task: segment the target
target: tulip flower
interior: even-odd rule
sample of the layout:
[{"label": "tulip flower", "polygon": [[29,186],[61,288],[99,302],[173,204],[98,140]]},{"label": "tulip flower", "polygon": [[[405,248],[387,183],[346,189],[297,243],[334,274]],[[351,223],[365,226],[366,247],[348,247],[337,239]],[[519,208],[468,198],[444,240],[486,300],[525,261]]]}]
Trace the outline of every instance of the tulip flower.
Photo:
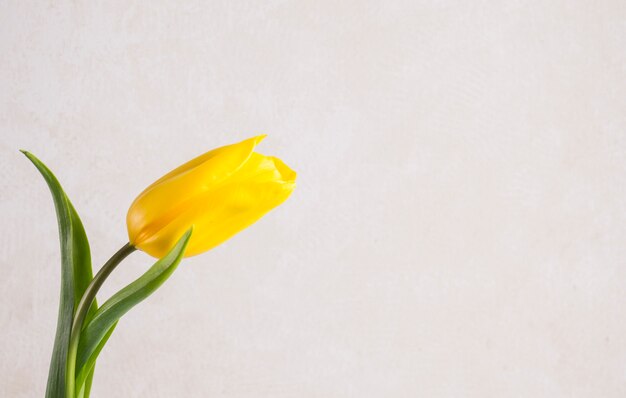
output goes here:
[{"label": "tulip flower", "polygon": [[254,152],[255,147],[266,136],[262,135],[212,150],[180,166],[151,184],[134,200],[127,214],[127,225],[130,244],[156,258],[162,258],[189,228],[193,226],[193,231],[184,256],[197,255],[217,246],[260,219],[263,215],[283,202],[289,197],[295,186],[296,173],[279,159]]},{"label": "tulip flower", "polygon": [[[151,184],[134,201],[127,212],[128,241],[93,275],[89,245],[85,230],[75,209],[55,176],[46,165],[29,152],[22,151],[40,172],[51,191],[57,214],[61,247],[61,287],[56,334],[46,390],[46,398],[89,398],[97,358],[122,316],[148,297],[170,277],[184,257],[196,255],[215,247],[258,220],[289,197],[295,186],[296,173],[279,159],[254,152],[255,146],[266,136],[257,136],[238,143],[214,149],[182,165]],[[95,299],[99,290],[109,276],[123,260],[138,249],[158,259],[144,274],[113,295],[100,306]]]}]

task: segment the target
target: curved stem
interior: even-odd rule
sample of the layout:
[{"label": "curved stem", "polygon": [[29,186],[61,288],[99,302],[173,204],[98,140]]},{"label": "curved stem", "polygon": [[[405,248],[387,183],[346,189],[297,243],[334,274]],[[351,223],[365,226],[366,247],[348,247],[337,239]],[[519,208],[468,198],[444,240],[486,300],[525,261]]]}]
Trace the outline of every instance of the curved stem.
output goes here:
[{"label": "curved stem", "polygon": [[66,398],[75,398],[75,385],[76,359],[80,337],[84,321],[97,293],[104,282],[120,262],[137,249],[128,242],[112,256],[102,267],[95,276],[86,289],[76,309],[73,321],[68,351],[66,377]]}]

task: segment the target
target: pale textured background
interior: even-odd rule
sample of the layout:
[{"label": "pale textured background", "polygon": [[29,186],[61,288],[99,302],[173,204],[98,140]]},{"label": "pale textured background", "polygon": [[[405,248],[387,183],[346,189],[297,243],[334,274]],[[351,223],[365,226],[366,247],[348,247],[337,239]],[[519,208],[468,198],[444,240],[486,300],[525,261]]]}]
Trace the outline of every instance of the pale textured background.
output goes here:
[{"label": "pale textured background", "polygon": [[[260,133],[270,134],[259,150],[282,157],[299,172],[299,186],[293,197],[261,222],[214,251],[187,261],[162,289],[123,319],[98,363],[93,397],[323,397],[626,397],[626,1],[602,1],[226,1],[6,2],[0,3],[0,209],[2,220],[0,228],[0,397],[42,397],[56,319],[59,279],[57,229],[51,198],[43,181],[18,149],[31,149],[55,171],[84,219],[97,267],[126,240],[124,215],[135,194],[169,169],[208,149]],[[113,277],[101,300],[147,268],[152,259],[139,252]]]}]

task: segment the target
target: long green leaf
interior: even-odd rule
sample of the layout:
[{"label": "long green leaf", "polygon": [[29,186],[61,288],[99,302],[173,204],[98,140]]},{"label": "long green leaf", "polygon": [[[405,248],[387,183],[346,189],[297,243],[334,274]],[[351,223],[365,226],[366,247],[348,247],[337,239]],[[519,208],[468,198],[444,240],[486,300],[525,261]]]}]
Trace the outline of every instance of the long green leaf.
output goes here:
[{"label": "long green leaf", "polygon": [[[64,192],[56,177],[41,161],[32,154],[26,151],[22,151],[27,158],[33,163],[45,180],[52,194],[58,221],[61,252],[61,287],[56,334],[50,366],[46,392],[46,398],[56,398],[65,396],[65,379],[67,354],[73,316],[75,308],[92,278],[92,272],[90,250],[84,228],[76,211]],[[96,304],[90,308],[91,315],[95,314]]]},{"label": "long green leaf", "polygon": [[98,309],[91,320],[84,328],[81,335],[77,358],[76,368],[78,372],[76,386],[79,391],[93,367],[98,355],[116,322],[133,307],[149,296],[167,280],[176,269],[183,256],[192,231],[191,229],[184,234],[170,251],[139,278],[115,294]]},{"label": "long green leaf", "polygon": [[78,384],[79,387],[78,398],[89,398],[92,385],[93,377],[95,369],[95,360],[103,348],[106,343],[113,332],[117,323],[116,321],[110,328],[100,342],[94,352],[94,361],[90,364],[91,368],[88,372],[83,373],[82,377],[83,379],[80,384]]},{"label": "long green leaf", "polygon": [[79,391],[83,391],[86,395],[78,398],[88,398],[90,390],[91,390],[92,376],[95,370],[96,360],[102,350],[115,329],[117,322],[115,322],[105,333],[78,374],[76,378]]},{"label": "long green leaf", "polygon": [[82,388],[78,391],[77,396],[77,398],[89,398],[92,385],[95,368],[95,367],[90,371]]}]

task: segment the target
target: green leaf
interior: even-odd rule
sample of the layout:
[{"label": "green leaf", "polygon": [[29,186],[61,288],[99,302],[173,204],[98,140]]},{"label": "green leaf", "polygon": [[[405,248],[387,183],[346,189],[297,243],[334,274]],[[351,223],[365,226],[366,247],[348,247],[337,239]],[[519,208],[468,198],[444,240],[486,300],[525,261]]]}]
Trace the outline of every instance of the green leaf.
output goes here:
[{"label": "green leaf", "polygon": [[[118,322],[112,325],[103,338],[94,352],[94,360],[90,365],[91,369],[87,372],[83,373],[82,378],[83,379],[79,385],[78,383],[79,389],[78,398],[89,398],[90,393],[92,385],[93,376],[95,371],[95,360],[103,348],[106,343],[113,332]],[[79,374],[79,379],[81,376]]]},{"label": "green leaf", "polygon": [[[60,184],[52,172],[37,158],[32,154],[26,151],[22,151],[27,158],[33,163],[45,180],[52,194],[58,221],[61,252],[61,287],[56,334],[50,366],[46,394],[47,398],[65,397],[65,383],[66,361],[74,311],[81,297],[93,277],[91,264],[90,249],[83,225],[76,211],[64,192]],[[96,306],[95,302],[90,309],[91,317],[95,314]]]},{"label": "green leaf", "polygon": [[89,398],[90,393],[92,385],[95,368],[95,366],[89,373],[85,382],[82,388],[78,391],[77,396],[77,398]]},{"label": "green leaf", "polygon": [[104,345],[117,321],[132,308],[149,296],[167,280],[175,270],[182,259],[192,231],[190,228],[179,240],[169,253],[159,260],[139,278],[115,294],[98,309],[91,320],[83,329],[80,339],[76,365],[78,372],[76,386],[79,391],[85,382],[89,373],[93,368],[97,356]]},{"label": "green leaf", "polygon": [[[78,386],[79,390],[84,386],[84,391],[89,392],[91,388],[91,384],[90,375],[92,375],[95,369],[96,360],[102,350],[113,332],[118,322],[115,322],[105,333],[79,372],[76,378],[76,386]],[[85,394],[84,398],[88,398],[90,396]]]}]

